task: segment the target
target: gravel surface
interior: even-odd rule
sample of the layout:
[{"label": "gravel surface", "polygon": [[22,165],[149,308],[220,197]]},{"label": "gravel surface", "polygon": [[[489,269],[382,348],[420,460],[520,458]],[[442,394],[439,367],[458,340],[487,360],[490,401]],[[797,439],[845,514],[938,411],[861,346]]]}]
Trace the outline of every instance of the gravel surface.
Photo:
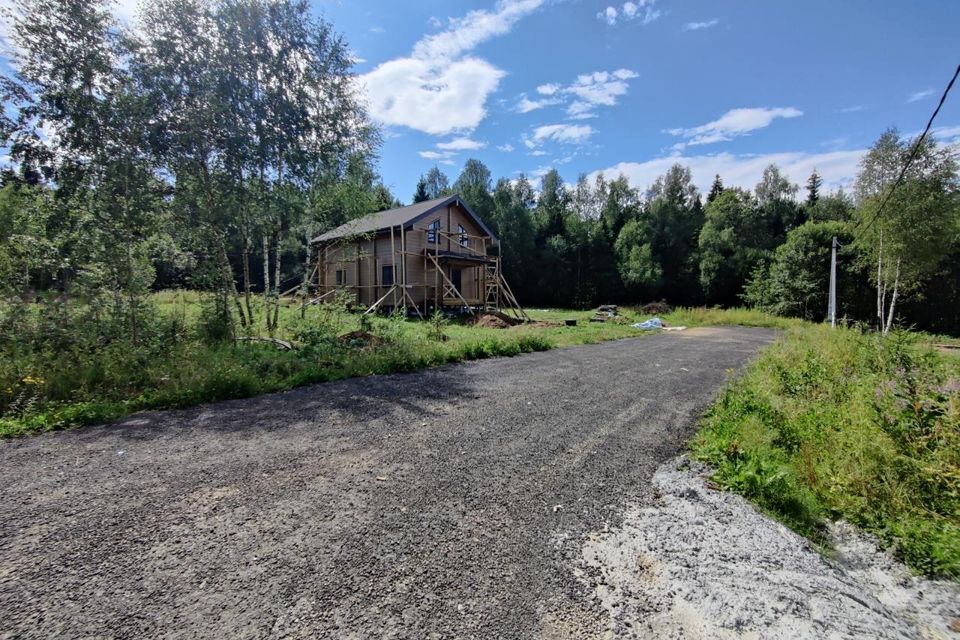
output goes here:
[{"label": "gravel surface", "polygon": [[618,526],[628,505],[653,500],[651,479],[658,465],[674,456],[693,430],[695,419],[728,377],[776,335],[763,329],[726,328],[697,330],[440,368],[415,374],[362,378],[182,411],[141,414],[112,425],[0,442],[0,637],[96,637],[577,638],[604,637],[610,616],[590,587],[569,570],[588,533]]},{"label": "gravel surface", "polygon": [[761,514],[740,496],[708,488],[708,468],[679,458],[661,465],[652,482],[661,497],[650,504],[629,507],[622,524],[610,532],[591,535],[573,572],[593,591],[608,613],[610,637],[674,640],[708,638],[818,639],[865,638],[886,640],[960,638],[960,584],[920,578],[878,548],[876,541],[844,522],[830,527],[833,559],[825,559],[803,538]]}]

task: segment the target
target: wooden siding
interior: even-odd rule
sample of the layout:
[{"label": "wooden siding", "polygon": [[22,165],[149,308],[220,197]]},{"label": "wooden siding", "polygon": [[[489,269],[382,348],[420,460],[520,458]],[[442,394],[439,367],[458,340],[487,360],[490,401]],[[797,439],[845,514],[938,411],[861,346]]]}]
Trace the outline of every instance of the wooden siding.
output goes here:
[{"label": "wooden siding", "polygon": [[[337,286],[336,270],[344,270],[344,280],[340,286],[357,292],[359,304],[371,305],[390,290],[382,282],[382,267],[391,265],[395,266],[394,283],[400,283],[403,279],[401,271],[405,261],[407,291],[417,304],[432,304],[436,297],[436,286],[442,292],[446,284],[444,277],[438,277],[433,261],[425,256],[425,250],[464,254],[472,256],[485,255],[491,240],[466,212],[458,207],[451,205],[421,219],[410,229],[403,231],[398,227],[394,229],[392,247],[390,230],[379,232],[375,238],[349,243],[332,242],[321,250],[322,270],[321,283],[326,290]],[[482,299],[483,265],[463,266],[444,264],[443,268],[447,278],[453,280],[453,270],[460,269],[462,278],[461,295],[471,302]],[[435,220],[441,221],[436,243],[429,243],[427,228]],[[469,247],[460,246],[457,235],[461,224],[469,236]],[[392,300],[388,298],[386,305],[392,305]]]}]

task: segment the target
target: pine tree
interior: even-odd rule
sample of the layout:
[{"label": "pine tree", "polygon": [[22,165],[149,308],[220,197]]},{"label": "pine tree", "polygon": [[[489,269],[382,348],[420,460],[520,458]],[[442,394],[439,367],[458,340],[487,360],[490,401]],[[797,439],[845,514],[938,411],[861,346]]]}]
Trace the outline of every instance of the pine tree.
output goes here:
[{"label": "pine tree", "polygon": [[712,202],[723,192],[724,188],[722,181],[719,175],[720,174],[716,174],[712,185],[707,197],[707,202],[708,204]]},{"label": "pine tree", "polygon": [[421,176],[417,184],[416,190],[412,200],[414,204],[430,200],[430,195],[428,192],[427,182],[425,177]]},{"label": "pine tree", "polygon": [[813,207],[819,201],[819,191],[822,184],[822,178],[814,168],[807,182],[807,189],[808,193],[806,203],[807,207]]}]

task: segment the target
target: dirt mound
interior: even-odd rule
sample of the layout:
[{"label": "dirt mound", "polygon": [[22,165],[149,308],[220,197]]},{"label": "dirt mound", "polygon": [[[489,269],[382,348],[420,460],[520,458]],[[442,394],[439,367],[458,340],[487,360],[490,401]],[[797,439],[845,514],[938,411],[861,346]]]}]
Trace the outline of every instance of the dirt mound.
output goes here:
[{"label": "dirt mound", "polygon": [[477,315],[472,319],[471,323],[475,326],[486,328],[508,328],[520,324],[520,321],[501,312],[486,312]]},{"label": "dirt mound", "polygon": [[639,313],[646,315],[659,315],[671,313],[673,309],[672,306],[663,301],[658,302],[654,302],[644,305],[639,308]]},{"label": "dirt mound", "polygon": [[342,344],[353,346],[359,346],[363,348],[381,346],[385,341],[378,336],[365,331],[357,330],[338,337],[337,340]]}]

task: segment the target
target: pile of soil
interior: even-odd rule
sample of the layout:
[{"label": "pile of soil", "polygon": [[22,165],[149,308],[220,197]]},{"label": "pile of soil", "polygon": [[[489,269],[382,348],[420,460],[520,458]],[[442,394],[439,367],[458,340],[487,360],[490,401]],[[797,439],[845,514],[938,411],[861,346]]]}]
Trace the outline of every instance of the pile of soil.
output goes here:
[{"label": "pile of soil", "polygon": [[489,328],[507,328],[518,325],[522,322],[501,312],[486,312],[477,315],[470,322],[475,326]]},{"label": "pile of soil", "polygon": [[359,346],[363,348],[374,347],[384,344],[384,340],[378,336],[365,331],[357,330],[338,337],[337,340],[342,344],[353,346]]},{"label": "pile of soil", "polygon": [[646,315],[662,315],[671,313],[673,310],[672,306],[663,301],[658,302],[654,302],[644,305],[639,308],[639,313]]}]

